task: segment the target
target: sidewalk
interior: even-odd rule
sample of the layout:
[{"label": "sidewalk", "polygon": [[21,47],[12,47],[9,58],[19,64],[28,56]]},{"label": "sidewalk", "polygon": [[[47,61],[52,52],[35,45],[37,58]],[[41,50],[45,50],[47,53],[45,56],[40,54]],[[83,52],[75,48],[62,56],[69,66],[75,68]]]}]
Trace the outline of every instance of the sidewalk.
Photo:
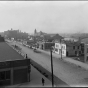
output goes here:
[{"label": "sidewalk", "polygon": [[[88,70],[88,64],[78,61],[68,57],[63,57],[63,60],[72,64],[76,65],[85,69]],[[50,55],[50,52],[49,51],[45,51],[40,49],[38,49],[39,51],[45,54],[46,54]],[[51,54],[54,55],[52,56],[58,59],[60,59],[61,56],[55,53]]]},{"label": "sidewalk", "polygon": [[[19,84],[7,87],[4,88],[8,88],[15,87],[13,88],[23,87],[52,87],[52,84],[50,80],[49,80],[38,71],[32,66],[31,67],[31,71],[30,78],[30,82]],[[40,79],[44,78],[45,82],[44,86],[42,84],[42,80]]]}]

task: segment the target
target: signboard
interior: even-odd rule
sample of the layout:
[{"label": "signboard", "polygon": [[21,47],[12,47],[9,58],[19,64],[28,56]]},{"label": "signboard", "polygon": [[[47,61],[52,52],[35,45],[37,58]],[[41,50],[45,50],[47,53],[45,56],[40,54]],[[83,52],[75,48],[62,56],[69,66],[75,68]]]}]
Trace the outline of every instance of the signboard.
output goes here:
[{"label": "signboard", "polygon": [[26,66],[30,65],[30,59],[22,59],[24,60],[20,60],[10,61],[0,62],[0,69],[6,68],[17,67],[22,66]]},{"label": "signboard", "polygon": [[6,68],[10,68],[11,66],[11,62],[9,61],[5,61],[7,62],[0,62],[0,69]]}]

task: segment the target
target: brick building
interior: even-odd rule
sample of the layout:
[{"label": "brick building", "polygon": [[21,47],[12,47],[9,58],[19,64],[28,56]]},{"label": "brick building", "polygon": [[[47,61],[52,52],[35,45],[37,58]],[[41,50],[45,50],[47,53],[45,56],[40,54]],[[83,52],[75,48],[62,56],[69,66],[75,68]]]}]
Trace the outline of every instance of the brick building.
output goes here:
[{"label": "brick building", "polygon": [[65,42],[66,44],[66,56],[76,56],[74,57],[79,56],[81,55],[81,43],[79,42]]},{"label": "brick building", "polygon": [[30,78],[30,59],[25,59],[20,55],[22,54],[20,54],[10,47],[7,43],[3,42],[0,42],[0,86],[12,85],[21,83],[28,82]]}]

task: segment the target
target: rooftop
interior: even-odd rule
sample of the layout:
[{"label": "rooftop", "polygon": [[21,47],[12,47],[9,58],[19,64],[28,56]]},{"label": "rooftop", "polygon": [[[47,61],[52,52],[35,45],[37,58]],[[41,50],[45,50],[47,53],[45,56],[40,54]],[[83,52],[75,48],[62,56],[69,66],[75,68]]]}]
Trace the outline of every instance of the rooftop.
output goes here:
[{"label": "rooftop", "polygon": [[88,38],[83,38],[85,39],[81,39],[81,43],[82,42],[86,44],[88,44]]},{"label": "rooftop", "polygon": [[78,45],[82,44],[78,41],[77,42],[71,41],[64,41],[64,43],[68,46]]},{"label": "rooftop", "polygon": [[4,42],[0,42],[0,60],[1,62],[9,60],[10,61],[20,59],[25,59],[19,54],[17,53],[19,52],[17,52],[13,49],[6,43]]}]

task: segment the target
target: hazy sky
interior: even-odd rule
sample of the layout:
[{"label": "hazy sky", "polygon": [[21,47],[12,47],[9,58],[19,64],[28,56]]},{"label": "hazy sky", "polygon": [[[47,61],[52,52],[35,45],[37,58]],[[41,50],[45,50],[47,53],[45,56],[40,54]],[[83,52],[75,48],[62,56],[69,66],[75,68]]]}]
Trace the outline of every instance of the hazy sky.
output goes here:
[{"label": "hazy sky", "polygon": [[20,30],[24,32],[33,33],[33,32],[36,27],[37,31],[41,31],[39,30],[49,33],[66,33],[83,32],[88,32],[88,1],[0,1],[0,32],[5,31],[12,28],[15,30],[19,29]]}]

